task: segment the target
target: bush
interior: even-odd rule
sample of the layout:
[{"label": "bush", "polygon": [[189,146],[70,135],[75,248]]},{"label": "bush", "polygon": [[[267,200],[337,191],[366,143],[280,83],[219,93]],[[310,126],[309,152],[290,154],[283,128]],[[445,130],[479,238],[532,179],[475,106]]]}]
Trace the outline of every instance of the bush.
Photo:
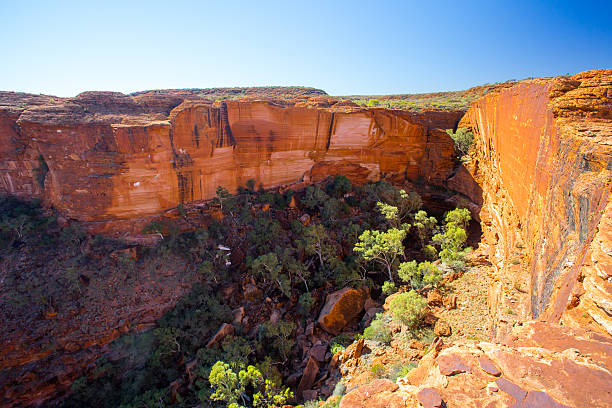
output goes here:
[{"label": "bush", "polygon": [[469,150],[473,143],[473,133],[464,128],[460,128],[455,132],[451,129],[447,129],[447,134],[451,137],[454,142],[456,151],[459,153],[460,158],[468,154]]},{"label": "bush", "polygon": [[315,300],[309,292],[308,293],[304,293],[300,296],[298,301],[300,312],[305,316],[309,315],[311,311],[315,304]]},{"label": "bush", "polygon": [[326,193],[333,197],[338,198],[342,197],[346,194],[351,191],[352,186],[350,180],[344,176],[339,175],[334,177],[332,182],[327,185],[325,189]]},{"label": "bush", "polygon": [[392,334],[390,328],[385,320],[384,314],[378,313],[375,318],[371,323],[369,327],[364,330],[363,337],[369,340],[379,342],[385,344],[389,344],[392,338]]},{"label": "bush", "polygon": [[273,323],[268,321],[260,325],[258,335],[260,343],[260,346],[274,353],[285,361],[287,360],[295,343],[293,335],[296,327],[295,323],[286,321],[281,321],[277,323]]},{"label": "bush", "polygon": [[394,282],[390,281],[385,281],[382,286],[382,292],[386,295],[390,295],[396,292],[397,290],[397,288]]},{"label": "bush", "polygon": [[442,277],[442,271],[429,262],[422,262],[417,265],[416,261],[412,261],[401,263],[398,272],[400,279],[405,282],[410,283],[414,289],[420,289],[428,285],[437,285]]},{"label": "bush", "polygon": [[412,291],[401,293],[391,300],[390,309],[395,319],[403,324],[412,328],[417,327],[421,322],[427,303],[426,299],[413,290]]},{"label": "bush", "polygon": [[264,287],[268,288],[275,285],[285,296],[290,297],[291,295],[291,282],[290,278],[283,270],[283,268],[278,259],[276,253],[272,252],[261,256],[260,256],[251,262],[251,271],[260,278],[263,283]]},{"label": "bush", "polygon": [[[256,367],[251,365],[236,374],[229,365],[219,360],[213,367],[209,376],[209,381],[212,387],[215,392],[209,398],[216,401],[224,401],[230,407],[238,407],[238,401],[245,405],[247,400],[252,400],[255,408],[267,408],[273,406],[283,406],[293,395],[288,388],[282,389],[280,385],[269,379],[264,377],[260,371]],[[208,402],[207,399],[201,402]]]},{"label": "bush", "polygon": [[349,345],[353,342],[353,338],[344,333],[342,333],[331,340],[330,345],[330,351],[332,355],[335,355],[337,352],[342,351]]},{"label": "bush", "polygon": [[362,258],[367,261],[373,261],[379,263],[386,269],[390,281],[393,281],[393,270],[396,259],[399,255],[403,253],[404,249],[402,242],[406,235],[406,231],[392,228],[385,232],[365,230],[360,236],[358,241],[354,247],[354,251],[360,254]]}]

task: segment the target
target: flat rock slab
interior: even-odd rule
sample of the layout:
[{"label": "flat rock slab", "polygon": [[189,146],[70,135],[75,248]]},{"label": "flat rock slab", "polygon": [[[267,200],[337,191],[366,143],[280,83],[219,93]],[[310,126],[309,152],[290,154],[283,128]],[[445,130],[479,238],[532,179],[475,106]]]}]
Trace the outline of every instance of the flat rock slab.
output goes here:
[{"label": "flat rock slab", "polygon": [[478,358],[479,363],[482,370],[489,374],[497,377],[501,375],[502,374],[501,372],[496,366],[492,360],[485,356],[482,356]]},{"label": "flat rock slab", "polygon": [[442,407],[443,402],[441,397],[439,393],[435,389],[431,388],[425,388],[416,395],[418,400],[424,408],[438,408]]}]

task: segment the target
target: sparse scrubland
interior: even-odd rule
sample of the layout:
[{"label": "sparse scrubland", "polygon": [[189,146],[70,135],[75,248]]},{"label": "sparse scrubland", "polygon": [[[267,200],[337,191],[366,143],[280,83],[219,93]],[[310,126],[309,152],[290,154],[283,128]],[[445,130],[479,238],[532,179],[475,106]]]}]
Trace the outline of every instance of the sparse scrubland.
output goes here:
[{"label": "sparse scrubland", "polygon": [[[140,247],[85,233],[77,223],[63,223],[43,213],[38,205],[7,198],[2,201],[1,243],[5,256],[25,258],[34,264],[46,259],[46,267],[37,269],[15,268],[8,274],[6,286],[13,288],[6,300],[15,313],[28,312],[31,316],[63,314],[81,307],[95,308],[97,296],[119,296],[123,290],[137,290],[144,277],[159,276],[176,267],[194,283],[192,289],[150,329],[120,337],[111,344],[109,354],[94,363],[92,371],[75,381],[68,396],[58,403],[63,407],[90,406],[110,407],[189,406],[202,402],[205,406],[268,406],[299,402],[294,383],[289,387],[284,383],[302,363],[303,356],[296,339],[317,316],[328,292],[345,287],[366,288],[375,300],[383,303],[385,295],[396,292],[389,313],[353,323],[346,334],[335,337],[320,333],[321,340],[334,354],[348,346],[355,336],[389,344],[392,335],[390,326],[394,321],[420,333],[429,330],[422,320],[427,306],[425,292],[440,285],[445,275],[464,269],[466,227],[470,219],[468,210],[454,209],[440,219],[425,212],[420,195],[399,189],[384,181],[354,187],[344,176],[337,176],[297,193],[259,190],[251,181],[234,196],[221,187],[212,205],[219,214],[205,224],[182,231],[178,224],[187,218],[185,208],[177,208],[177,219],[159,219],[146,227],[144,232],[164,236],[155,247]],[[231,330],[211,345],[211,340],[225,323]],[[101,287],[103,280],[111,278],[124,288]],[[247,309],[246,317],[235,318],[239,308]],[[241,288],[247,291],[242,298],[231,294]],[[275,309],[282,312],[270,319]]]}]

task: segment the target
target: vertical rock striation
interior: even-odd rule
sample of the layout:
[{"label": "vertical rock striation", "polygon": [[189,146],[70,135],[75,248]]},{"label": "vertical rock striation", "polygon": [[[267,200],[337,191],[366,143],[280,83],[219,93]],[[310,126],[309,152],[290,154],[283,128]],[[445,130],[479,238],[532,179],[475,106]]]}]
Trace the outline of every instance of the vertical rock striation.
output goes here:
[{"label": "vertical rock striation", "polygon": [[[475,146],[471,169],[474,177],[483,189],[484,204],[481,213],[484,239],[499,273],[498,285],[492,289],[491,304],[498,315],[503,304],[502,296],[512,289],[511,285],[526,281],[529,287],[524,289],[531,295],[529,309],[533,318],[553,322],[561,321],[589,326],[604,333],[612,334],[611,302],[612,288],[609,279],[612,273],[610,242],[610,193],[612,162],[612,70],[586,71],[569,78],[528,81],[485,97],[474,103],[468,113],[475,136]],[[524,258],[519,268],[511,267],[520,259],[523,254]]]},{"label": "vertical rock striation", "polygon": [[382,109],[367,109],[327,100],[329,107],[280,101],[244,101],[234,100],[211,103],[202,99],[185,100],[171,95],[127,96],[122,94],[87,92],[75,98],[37,105],[19,102],[25,97],[13,97],[0,111],[0,140],[4,150],[0,160],[0,191],[14,195],[39,198],[73,218],[84,221],[111,221],[156,215],[179,204],[213,198],[219,185],[233,192],[251,178],[266,188],[302,182],[317,181],[330,175],[345,174],[358,183],[394,174],[404,180],[443,184],[452,172],[454,165],[452,141],[442,130],[455,127],[461,115],[460,111],[415,113]]}]

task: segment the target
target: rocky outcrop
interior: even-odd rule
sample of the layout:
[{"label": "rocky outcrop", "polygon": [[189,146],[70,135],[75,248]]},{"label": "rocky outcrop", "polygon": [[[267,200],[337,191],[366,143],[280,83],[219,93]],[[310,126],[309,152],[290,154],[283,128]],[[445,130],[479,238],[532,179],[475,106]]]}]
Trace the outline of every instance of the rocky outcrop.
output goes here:
[{"label": "rocky outcrop", "polygon": [[[328,98],[322,108],[317,96],[312,104],[281,101],[234,100],[211,102],[196,94],[174,93],[148,93],[129,96],[118,93],[87,92],[71,99],[49,98],[46,103],[20,95],[0,97],[0,139],[3,151],[0,160],[0,192],[28,198],[41,198],[70,217],[84,221],[113,221],[140,218],[158,214],[179,204],[214,198],[218,185],[233,192],[251,178],[266,188],[303,182],[317,181],[330,175],[344,174],[359,183],[389,175],[398,175],[404,180],[443,184],[454,168],[453,143],[443,130],[455,126],[463,112],[434,111],[421,113],[381,109],[366,109]],[[116,229],[128,228],[124,224],[117,224]]]},{"label": "rocky outcrop", "polygon": [[523,317],[590,327],[603,333],[612,334],[611,308],[612,288],[608,280],[612,266],[609,246],[612,155],[612,70],[587,71],[569,78],[528,81],[487,96],[474,103],[468,113],[475,136],[475,148],[468,168],[482,189],[484,202],[481,213],[484,244],[489,247],[490,259],[496,267],[496,284],[491,288],[490,308],[499,321],[504,309],[512,306],[507,303],[508,294],[518,287],[526,293]]},{"label": "rocky outcrop", "polygon": [[421,361],[418,367],[394,384],[387,380],[379,380],[359,387],[345,396],[340,406],[353,407],[379,406],[422,407],[445,406],[449,408],[492,407],[607,407],[612,399],[612,375],[609,370],[612,347],[612,340],[582,329],[573,329],[550,323],[532,322],[515,328],[504,343],[481,342],[470,340],[461,340],[444,347],[434,347]]},{"label": "rocky outcrop", "polygon": [[[416,369],[397,381],[397,389],[389,387],[376,391],[365,384],[347,394],[350,406],[359,406],[366,394],[371,407],[391,401],[400,406],[435,406],[460,407],[607,407],[612,405],[612,375],[610,371],[612,350],[612,194],[612,70],[596,70],[569,77],[523,81],[510,88],[499,89],[473,103],[461,125],[473,129],[475,140],[470,160],[450,178],[448,185],[481,206],[479,214],[483,233],[481,249],[488,251],[493,282],[489,290],[489,309],[496,326],[492,341],[459,340],[444,346],[436,340]],[[476,201],[482,191],[482,202]]]}]

